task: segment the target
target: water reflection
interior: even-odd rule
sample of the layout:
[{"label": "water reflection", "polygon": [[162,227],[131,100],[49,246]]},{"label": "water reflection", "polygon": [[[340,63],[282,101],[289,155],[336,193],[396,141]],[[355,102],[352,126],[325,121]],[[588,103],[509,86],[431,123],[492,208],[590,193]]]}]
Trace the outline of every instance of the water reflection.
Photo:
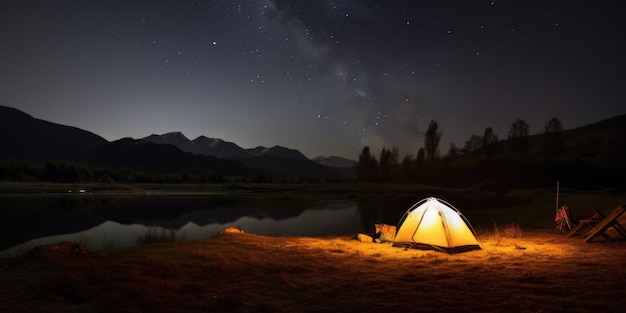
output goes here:
[{"label": "water reflection", "polygon": [[255,201],[251,203],[235,197],[129,197],[125,198],[89,197],[17,197],[0,199],[0,208],[4,217],[0,225],[3,232],[0,248],[0,257],[10,257],[22,254],[37,246],[64,241],[78,242],[86,245],[89,249],[98,250],[136,245],[147,237],[169,236],[181,241],[211,237],[226,227],[237,227],[254,234],[276,236],[320,236],[354,234],[363,231],[363,224],[357,203],[348,201],[338,201],[309,203],[296,201],[276,203]]},{"label": "water reflection", "polygon": [[[361,232],[372,233],[375,222],[396,225],[402,215],[421,196],[401,197],[371,201],[324,201],[288,199],[273,199],[269,197],[244,197],[236,194],[172,195],[153,195],[121,196],[92,193],[75,193],[71,195],[48,194],[40,195],[0,195],[0,258],[15,256],[26,252],[37,246],[64,241],[79,242],[94,250],[131,246],[162,237],[166,239],[188,240],[212,237],[225,227],[238,227],[249,233],[272,236],[310,236],[351,235]],[[505,210],[494,211],[490,206],[482,209],[466,209],[464,214],[475,228],[504,220]],[[477,208],[475,204],[460,201],[463,208]]]}]

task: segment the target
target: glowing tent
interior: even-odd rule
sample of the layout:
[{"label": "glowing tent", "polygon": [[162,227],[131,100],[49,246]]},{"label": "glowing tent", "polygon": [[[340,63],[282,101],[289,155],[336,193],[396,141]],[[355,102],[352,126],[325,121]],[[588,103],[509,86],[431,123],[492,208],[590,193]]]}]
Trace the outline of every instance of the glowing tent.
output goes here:
[{"label": "glowing tent", "polygon": [[397,232],[393,244],[394,247],[400,247],[421,249],[438,250],[450,253],[462,252],[481,249],[480,245],[475,236],[475,232],[469,223],[458,210],[448,203],[440,199],[431,197],[422,200],[413,205],[404,215],[401,219],[397,227]]}]

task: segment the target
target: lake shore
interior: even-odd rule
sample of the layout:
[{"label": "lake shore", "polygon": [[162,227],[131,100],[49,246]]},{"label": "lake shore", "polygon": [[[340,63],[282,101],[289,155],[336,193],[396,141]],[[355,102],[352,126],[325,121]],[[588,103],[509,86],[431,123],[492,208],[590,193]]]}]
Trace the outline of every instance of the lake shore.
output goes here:
[{"label": "lake shore", "polygon": [[[271,206],[291,205],[294,200],[346,199],[361,204],[366,212],[373,203],[384,204],[389,209],[404,210],[411,201],[417,201],[428,195],[437,195],[454,203],[477,228],[483,250],[451,255],[432,251],[406,250],[383,244],[357,242],[350,237],[270,237],[251,234],[227,234],[205,239],[151,244],[129,248],[118,248],[99,251],[32,252],[20,257],[0,260],[0,304],[6,312],[363,312],[408,311],[435,312],[617,312],[626,310],[626,241],[583,243],[581,238],[567,239],[552,228],[555,209],[555,191],[546,189],[497,191],[478,188],[450,189],[412,185],[354,184],[180,185],[91,186],[68,184],[1,184],[1,195],[8,197],[18,194],[26,197],[55,194],[83,197],[79,190],[85,190],[85,195],[122,196],[143,196],[147,193],[189,197],[220,194],[244,196],[246,201]],[[560,203],[568,203],[574,216],[589,216],[592,208],[599,208],[606,213],[623,203],[624,195],[593,191],[561,190]],[[494,231],[494,225],[521,225],[520,231],[509,234]]]},{"label": "lake shore", "polygon": [[78,251],[28,255],[17,259],[0,260],[0,304],[10,312],[118,312],[375,312],[394,311],[447,312],[616,312],[626,310],[626,242],[603,242],[583,243],[580,238],[565,239],[565,235],[550,229],[523,229],[513,237],[492,233],[479,235],[483,250],[450,255],[439,252],[394,248],[387,244],[357,242],[348,237],[311,238],[307,237],[269,237],[250,234],[226,234],[208,239],[147,245],[95,253]]}]

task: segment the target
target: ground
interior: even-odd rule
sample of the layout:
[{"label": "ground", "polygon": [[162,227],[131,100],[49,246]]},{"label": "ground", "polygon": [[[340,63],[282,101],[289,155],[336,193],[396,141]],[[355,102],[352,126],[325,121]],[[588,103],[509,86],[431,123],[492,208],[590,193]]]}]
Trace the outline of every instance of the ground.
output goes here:
[{"label": "ground", "polygon": [[86,252],[80,249],[62,252],[34,253],[16,259],[0,260],[0,301],[4,312],[312,312],[619,312],[626,311],[626,242],[601,242],[583,243],[581,238],[566,239],[565,235],[552,230],[519,230],[514,234],[491,233],[479,236],[483,250],[450,255],[440,252],[394,248],[387,244],[359,242],[347,237],[310,238],[302,237],[268,237],[251,234],[226,234],[203,240],[163,243],[99,252]]}]

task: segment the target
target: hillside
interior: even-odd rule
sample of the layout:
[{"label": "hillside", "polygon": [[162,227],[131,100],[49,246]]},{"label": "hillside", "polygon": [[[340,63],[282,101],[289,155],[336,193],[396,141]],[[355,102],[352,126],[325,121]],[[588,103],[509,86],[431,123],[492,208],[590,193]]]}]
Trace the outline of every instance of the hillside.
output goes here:
[{"label": "hillside", "polygon": [[[173,132],[162,135],[152,135],[142,139],[125,138],[110,142],[101,137],[87,131],[73,127],[56,124],[35,118],[16,109],[0,106],[0,160],[26,162],[61,161],[43,170],[29,165],[23,168],[16,163],[6,162],[0,165],[0,172],[4,171],[0,179],[10,180],[26,178],[30,180],[56,180],[63,175],[63,182],[69,182],[79,177],[92,177],[85,165],[126,171],[123,177],[132,178],[128,171],[149,171],[151,179],[156,179],[155,173],[191,172],[197,175],[218,175],[249,176],[261,175],[277,178],[334,178],[338,179],[350,177],[331,168],[309,160],[300,151],[278,146],[268,148],[262,147],[246,150],[231,142],[203,136],[190,140],[179,132]],[[97,176],[105,173],[99,170]]]},{"label": "hillside", "polygon": [[445,173],[459,184],[464,184],[472,182],[491,181],[503,183],[507,186],[551,186],[558,180],[565,181],[568,186],[582,188],[619,188],[626,187],[623,177],[626,171],[626,114],[578,128],[545,134],[539,134],[512,140],[502,140],[457,158],[444,160]]},{"label": "hillside", "polygon": [[107,143],[106,139],[87,131],[73,127],[61,125],[38,119],[20,111],[9,107],[0,106],[0,151],[0,158],[40,161],[52,159],[77,159],[83,156],[91,150],[100,145]]},{"label": "hillside", "polygon": [[549,134],[540,134],[529,136],[525,142],[517,142],[509,140],[504,140],[491,147],[485,147],[485,151],[478,151],[479,154],[485,152],[496,155],[511,156],[516,144],[520,144],[523,149],[519,156],[534,162],[548,161],[557,162],[577,163],[597,166],[603,168],[626,168],[626,119],[626,115],[621,115],[577,128]]},{"label": "hillside", "polygon": [[[249,176],[262,175],[264,179],[305,178],[355,179],[354,161],[338,157],[320,157],[310,160],[299,151],[279,146],[244,149],[231,142],[203,136],[190,140],[179,132],[151,136],[138,140],[126,138],[110,143],[102,137],[81,129],[40,120],[18,110],[0,106],[0,160],[6,161],[0,168],[4,173],[0,179],[10,180],[26,178],[30,180],[49,179],[54,167],[46,168],[47,173],[42,173],[42,169],[22,167],[9,161],[38,162],[55,160],[83,163],[88,165],[142,171],[211,173],[220,175]],[[407,182],[454,187],[463,187],[482,184],[488,188],[505,189],[511,187],[543,187],[553,185],[556,180],[566,181],[566,185],[578,188],[608,189],[626,187],[623,178],[626,172],[626,115],[621,115],[578,128],[545,134],[538,134],[512,140],[502,140],[475,150],[452,156],[448,155],[434,162],[420,164],[415,160],[411,163],[405,163],[394,169],[377,169],[368,177],[360,176],[363,181],[395,182]],[[77,177],[92,177],[87,170],[84,174],[66,176],[68,181]],[[85,169],[69,168],[70,172],[79,172]],[[62,164],[57,170],[66,171]]]},{"label": "hillside", "polygon": [[99,146],[90,152],[87,160],[93,164],[107,166],[119,166],[141,170],[164,171],[209,171],[229,175],[251,175],[254,173],[250,169],[238,163],[232,161],[219,159],[214,157],[195,155],[185,152],[174,146],[169,144],[158,144],[144,140],[137,140],[130,138],[124,138],[113,142]]},{"label": "hillside", "polygon": [[216,138],[209,138],[205,136],[200,136],[194,140],[190,140],[180,132],[173,132],[160,135],[154,134],[142,139],[155,143],[162,144],[171,144],[183,151],[199,155],[212,156],[220,158],[252,157],[246,150],[231,142],[229,142]]},{"label": "hillside", "polygon": [[352,168],[334,168],[311,160],[297,150],[280,146],[266,147],[260,146],[250,149],[244,149],[233,143],[214,138],[201,136],[191,141],[180,132],[172,132],[161,135],[154,134],[143,139],[153,143],[173,145],[183,151],[198,155],[209,156],[240,163],[262,175],[277,178],[317,178],[350,179],[354,178],[354,172]]}]

